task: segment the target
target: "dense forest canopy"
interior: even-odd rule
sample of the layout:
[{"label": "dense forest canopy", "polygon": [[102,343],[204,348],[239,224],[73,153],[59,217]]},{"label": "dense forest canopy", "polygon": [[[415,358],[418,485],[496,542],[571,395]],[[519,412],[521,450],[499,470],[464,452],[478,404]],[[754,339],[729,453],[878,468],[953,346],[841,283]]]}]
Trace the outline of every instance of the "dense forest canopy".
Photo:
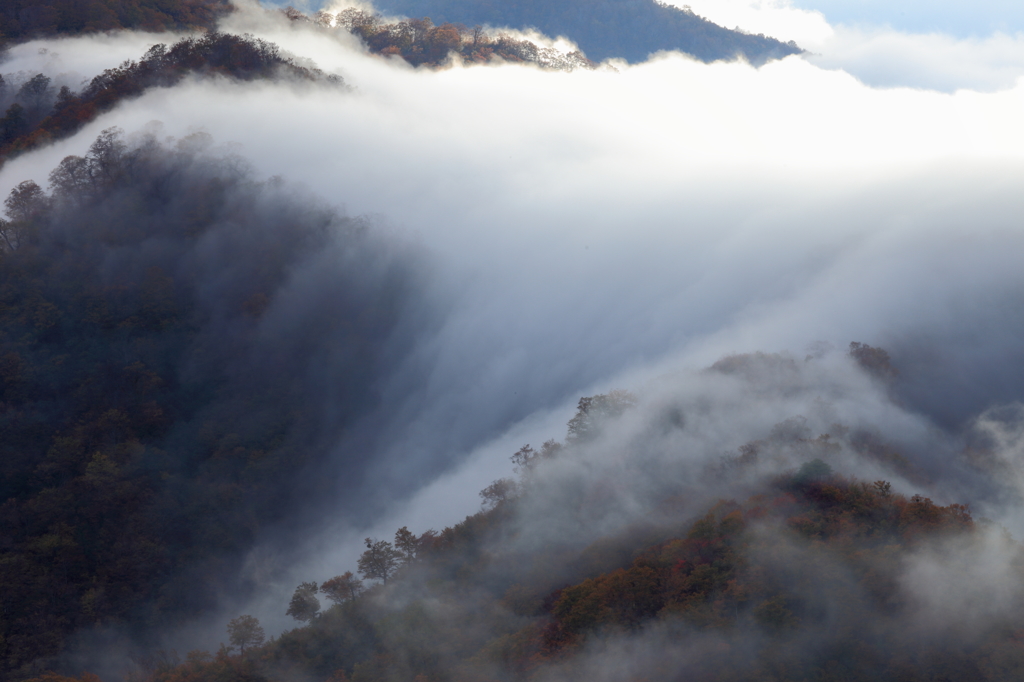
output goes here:
[{"label": "dense forest canopy", "polygon": [[329,451],[338,463],[349,456],[332,450],[341,431],[372,409],[384,355],[403,352],[395,327],[414,297],[416,273],[409,255],[380,243],[370,225],[294,195],[278,181],[255,182],[240,160],[207,154],[208,137],[198,133],[167,147],[148,134],[128,142],[118,130],[106,130],[83,157],[67,156],[51,174],[49,194],[32,181],[19,183],[5,203],[7,219],[0,222],[0,494],[0,605],[0,674],[22,676],[61,652],[65,637],[76,630],[129,623],[138,635],[209,609],[223,593],[245,593],[233,578],[244,551],[268,524],[282,520],[282,510],[357,486],[364,458],[346,462],[344,481],[322,467]]},{"label": "dense forest canopy", "polygon": [[576,43],[589,59],[599,61],[618,57],[631,62],[643,62],[653,53],[663,50],[678,50],[705,61],[743,57],[755,65],[802,51],[793,42],[786,43],[761,35],[751,35],[721,27],[689,11],[650,0],[604,0],[589,2],[578,0],[522,0],[515,2],[500,0],[381,0],[376,4],[382,11],[410,16],[429,16],[436,22],[456,22],[471,26],[476,25],[506,26],[514,28],[534,28],[549,36],[565,36]]}]

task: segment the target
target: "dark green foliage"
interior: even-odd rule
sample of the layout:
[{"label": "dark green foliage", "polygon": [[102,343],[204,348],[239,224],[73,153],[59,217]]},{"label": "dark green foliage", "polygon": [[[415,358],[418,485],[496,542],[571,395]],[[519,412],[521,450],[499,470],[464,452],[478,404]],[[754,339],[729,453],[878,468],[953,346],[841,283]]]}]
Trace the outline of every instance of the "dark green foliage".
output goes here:
[{"label": "dark green foliage", "polygon": [[575,0],[520,0],[516,2],[501,0],[381,0],[377,5],[382,11],[410,16],[430,16],[437,22],[455,22],[470,26],[479,25],[519,28],[533,27],[550,36],[564,35],[575,41],[589,58],[598,61],[620,57],[631,62],[641,62],[658,50],[680,50],[704,61],[728,59],[741,55],[756,64],[802,51],[794,44],[782,42],[762,35],[750,35],[723,28],[690,12],[649,0],[603,0],[599,2]]},{"label": "dark green foliage", "polygon": [[832,475],[832,468],[820,459],[815,459],[801,466],[801,467],[793,478],[794,485],[803,485],[825,479]]},{"label": "dark green foliage", "polygon": [[[24,182],[9,197],[0,248],[0,561],[0,676],[28,674],[60,651],[66,635],[81,628],[125,623],[140,635],[214,607],[219,593],[249,589],[233,582],[239,559],[263,527],[337,489],[338,481],[318,466],[342,429],[373,408],[382,351],[401,352],[402,344],[389,340],[415,285],[406,257],[384,248],[364,223],[288,195],[284,185],[252,182],[241,167],[200,154],[206,139],[198,134],[167,150],[151,139],[129,148],[116,130],[107,130],[84,158],[67,157],[51,175],[52,197]],[[357,487],[365,461],[336,451],[333,458],[345,464],[347,485]]]}]

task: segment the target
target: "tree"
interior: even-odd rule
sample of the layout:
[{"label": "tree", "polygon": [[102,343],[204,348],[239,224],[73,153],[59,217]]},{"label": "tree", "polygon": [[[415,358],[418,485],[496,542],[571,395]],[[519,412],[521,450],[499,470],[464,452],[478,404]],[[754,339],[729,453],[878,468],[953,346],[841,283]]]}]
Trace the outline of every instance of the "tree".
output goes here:
[{"label": "tree", "polygon": [[362,589],[362,581],[355,577],[351,571],[348,572],[324,582],[320,587],[320,592],[333,602],[339,604],[349,600],[354,600]]},{"label": "tree", "polygon": [[244,654],[246,647],[260,646],[265,641],[265,633],[258,620],[254,617],[250,615],[242,615],[230,621],[227,625],[227,629],[230,641],[233,646],[239,647],[241,653]]},{"label": "tree", "polygon": [[291,616],[297,620],[304,622],[308,622],[314,619],[317,615],[320,609],[320,603],[316,596],[318,590],[318,586],[316,582],[303,582],[296,589],[291,599],[289,607],[286,614]]},{"label": "tree", "polygon": [[46,194],[34,181],[28,180],[20,183],[12,189],[4,204],[8,216],[10,221],[0,219],[0,251],[16,251],[23,243],[27,241],[34,229],[32,221],[44,213],[49,205],[49,200]]},{"label": "tree", "polygon": [[358,569],[364,578],[371,579],[379,579],[386,585],[388,578],[394,574],[399,565],[400,554],[391,543],[382,540],[378,541],[366,537],[365,542],[367,549],[358,560]]},{"label": "tree", "polygon": [[883,349],[857,342],[850,342],[848,355],[857,362],[860,367],[870,374],[885,381],[892,381],[899,375],[898,371],[892,366],[889,354]]},{"label": "tree", "polygon": [[518,486],[516,482],[509,478],[503,478],[493,482],[478,494],[482,499],[482,506],[486,511],[495,508],[507,500],[514,498],[518,493]]},{"label": "tree", "polygon": [[583,442],[594,437],[604,422],[620,416],[627,410],[636,406],[636,398],[632,393],[622,390],[613,390],[606,394],[602,394],[590,397],[580,397],[577,414],[568,423],[567,439],[570,443]]},{"label": "tree", "polygon": [[404,525],[403,527],[396,531],[394,545],[401,561],[403,565],[409,565],[413,563],[417,557],[419,546],[417,537],[407,529]]},{"label": "tree", "polygon": [[20,89],[17,96],[24,104],[33,118],[37,118],[41,116],[48,107],[50,94],[50,79],[43,74],[38,74],[24,83]]},{"label": "tree", "polygon": [[12,189],[4,204],[8,217],[15,221],[28,221],[38,216],[47,206],[47,198],[45,193],[38,184],[31,180],[27,180],[20,183]]},{"label": "tree", "polygon": [[[564,446],[553,439],[544,442],[539,451],[535,450],[528,444],[523,446],[510,457],[514,466],[513,470],[524,478],[528,476],[540,461],[555,458]],[[590,402],[590,398],[581,399],[581,403],[585,400]],[[572,422],[570,422],[570,433],[572,433]]]},{"label": "tree", "polygon": [[793,481],[798,485],[804,485],[808,483],[820,481],[831,476],[833,472],[832,467],[820,459],[817,458],[802,465],[798,471],[794,476]]},{"label": "tree", "polygon": [[511,456],[511,460],[514,466],[514,472],[523,474],[531,469],[538,454],[528,443],[519,449],[516,453]]}]

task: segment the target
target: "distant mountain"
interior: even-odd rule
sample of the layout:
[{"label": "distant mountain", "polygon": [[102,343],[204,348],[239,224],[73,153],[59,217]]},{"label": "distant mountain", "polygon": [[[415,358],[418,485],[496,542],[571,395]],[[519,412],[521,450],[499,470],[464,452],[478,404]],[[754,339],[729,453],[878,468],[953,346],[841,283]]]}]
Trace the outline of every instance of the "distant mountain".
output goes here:
[{"label": "distant mountain", "polygon": [[773,38],[723,28],[687,10],[661,4],[653,0],[593,0],[585,3],[578,0],[380,0],[375,4],[383,11],[414,17],[429,16],[435,23],[450,22],[468,25],[487,25],[520,28],[533,27],[550,36],[564,35],[575,41],[590,59],[598,61],[610,58],[623,58],[630,62],[645,61],[651,53],[663,50],[680,50],[706,62],[727,59],[742,55],[755,65],[802,51],[794,42],[785,43]]},{"label": "distant mountain", "polygon": [[126,28],[153,31],[195,28],[212,28],[217,17],[230,9],[230,4],[224,0],[4,0],[0,5],[0,46],[39,37],[106,31]]}]

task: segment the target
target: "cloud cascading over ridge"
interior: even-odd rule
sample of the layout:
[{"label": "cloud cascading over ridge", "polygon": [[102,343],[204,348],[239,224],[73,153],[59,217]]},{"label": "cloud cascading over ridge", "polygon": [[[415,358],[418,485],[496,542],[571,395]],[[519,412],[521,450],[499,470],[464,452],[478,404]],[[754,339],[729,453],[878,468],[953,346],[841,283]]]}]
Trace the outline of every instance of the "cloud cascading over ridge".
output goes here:
[{"label": "cloud cascading over ridge", "polygon": [[[31,176],[38,181],[66,154],[83,152],[101,129],[116,125],[132,132],[160,120],[164,136],[180,137],[200,128],[249,159],[260,175],[284,175],[355,214],[376,214],[424,247],[437,273],[425,293],[441,313],[381,389],[387,409],[352,437],[373,456],[377,489],[393,488],[401,499],[467,459],[477,467],[478,485],[503,474],[508,460],[491,445],[519,423],[540,424],[529,438],[560,436],[541,432],[583,394],[709,365],[728,353],[787,350],[800,357],[809,343],[863,341],[888,348],[905,376],[904,409],[936,428],[955,430],[991,406],[1024,399],[1022,230],[1024,167],[1024,85],[993,92],[874,89],[842,71],[824,69],[803,58],[791,58],[756,69],[741,63],[703,64],[674,53],[637,65],[561,74],[512,64],[423,70],[367,54],[353,41],[250,9],[226,20],[223,30],[252,33],[345,78],[353,93],[286,83],[243,84],[195,79],[123,104],[68,140],[8,163],[0,174],[0,192]],[[459,517],[476,498],[473,480],[457,479],[458,487],[423,525]],[[83,39],[59,43],[63,55],[96,44]],[[986,87],[1007,75],[997,70],[975,80]],[[331,560],[358,550],[346,545]]]}]

